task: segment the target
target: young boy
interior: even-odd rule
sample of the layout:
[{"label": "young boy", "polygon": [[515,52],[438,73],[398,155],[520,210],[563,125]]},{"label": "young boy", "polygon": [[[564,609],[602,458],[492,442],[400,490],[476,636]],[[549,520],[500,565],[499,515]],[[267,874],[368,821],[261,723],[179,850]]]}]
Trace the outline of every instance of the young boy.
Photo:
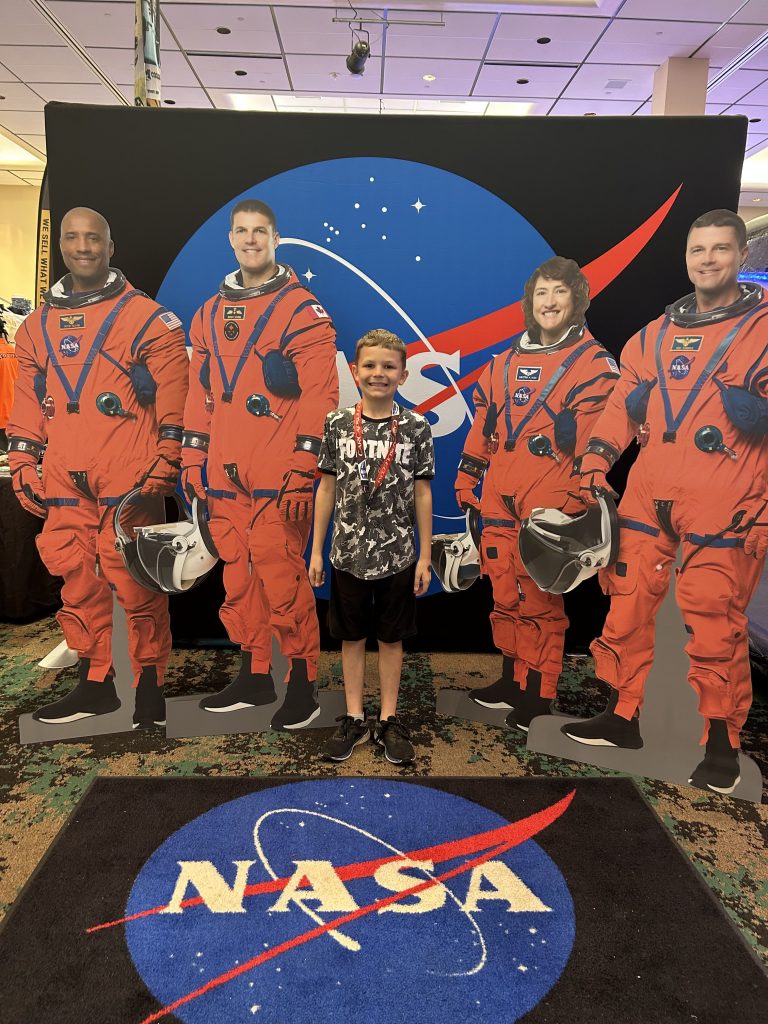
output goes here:
[{"label": "young boy", "polygon": [[[332,636],[342,640],[342,656],[347,712],[322,752],[327,759],[341,762],[370,737],[363,710],[363,692],[366,640],[372,626],[376,627],[381,698],[380,716],[373,729],[373,739],[384,748],[386,759],[397,765],[414,759],[414,749],[396,711],[403,656],[402,639],[415,633],[415,596],[427,591],[430,579],[432,504],[430,482],[434,475],[434,454],[430,427],[425,418],[393,401],[398,387],[407,379],[405,344],[397,336],[383,329],[371,330],[357,342],[353,371],[362,399],[355,407],[334,411],[327,415],[317,468],[322,474],[315,502],[313,545],[309,570],[310,583],[317,588],[324,580],[322,549],[331,515],[335,514],[331,555],[332,571],[329,624]],[[419,542],[418,561],[414,544],[414,515]]]}]

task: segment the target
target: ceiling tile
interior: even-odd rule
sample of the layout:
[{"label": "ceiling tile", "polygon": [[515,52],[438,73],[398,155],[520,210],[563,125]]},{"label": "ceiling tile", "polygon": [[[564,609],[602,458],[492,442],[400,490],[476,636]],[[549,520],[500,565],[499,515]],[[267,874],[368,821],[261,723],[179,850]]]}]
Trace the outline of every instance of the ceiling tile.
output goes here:
[{"label": "ceiling tile", "polygon": [[[269,7],[218,5],[205,6],[194,4],[169,4],[164,7],[164,16],[184,49],[205,52],[264,54],[281,53]],[[230,34],[221,34],[216,31],[218,27],[230,28]]]},{"label": "ceiling tile", "polygon": [[[542,98],[554,98],[558,97],[574,73],[574,69],[543,66],[502,66],[485,64],[481,71],[472,96],[481,96],[513,100],[524,99],[531,96]],[[520,79],[528,81],[518,85]]]},{"label": "ceiling tile", "polygon": [[[474,60],[455,60],[432,58],[396,58],[387,58],[385,66],[384,87],[386,92],[426,97],[467,96],[472,86],[478,71],[478,62]],[[432,82],[424,82],[423,74],[435,75],[436,80]]]},{"label": "ceiling tile", "polygon": [[68,103],[100,104],[105,105],[120,105],[118,100],[109,89],[99,84],[79,84],[41,83],[35,85],[35,89],[43,96],[46,101],[56,101]]},{"label": "ceiling tile", "polygon": [[27,0],[3,0],[2,7],[2,43],[10,45],[64,45],[64,41],[57,31],[52,28]]},{"label": "ceiling tile", "polygon": [[[260,89],[283,91],[291,88],[282,59],[264,57],[206,56],[204,57],[189,57],[192,65],[204,86],[235,91],[239,88]],[[238,70],[246,71],[246,76],[239,76],[234,73]]]},{"label": "ceiling tile", "polygon": [[564,99],[559,99],[549,111],[551,116],[582,116],[592,112],[599,116],[632,116],[638,108],[638,101],[619,101]]},{"label": "ceiling tile", "polygon": [[7,170],[0,170],[0,186],[14,186],[29,187],[29,184],[15,174]]},{"label": "ceiling tile", "polygon": [[[564,98],[595,98],[620,100],[635,99],[643,102],[652,94],[654,73],[656,69],[652,67],[624,64],[619,66],[603,64],[587,64],[579,69],[565,91]],[[610,82],[622,82],[626,84],[607,88]]]},{"label": "ceiling tile", "polygon": [[746,69],[759,70],[768,70],[768,46],[764,46],[758,53],[743,64],[742,67]]},{"label": "ceiling tile", "polygon": [[666,22],[657,20],[617,20],[610,25],[589,57],[590,62],[652,64],[657,67],[670,57],[688,57],[711,36],[714,26],[710,24]]},{"label": "ceiling tile", "polygon": [[738,70],[729,76],[724,82],[707,92],[707,100],[714,102],[733,103],[740,100],[763,83],[766,78],[766,72],[758,71]]},{"label": "ceiling tile", "polygon": [[[345,56],[350,52],[353,40],[351,28],[347,23],[333,23],[333,15],[345,16],[351,13],[347,8],[332,9],[324,8],[290,7],[275,7],[274,9],[283,46],[286,53],[301,54],[319,54]],[[384,29],[371,24],[364,26],[368,31],[372,54],[380,55]]]},{"label": "ceiling tile", "polygon": [[343,58],[335,55],[321,55],[313,56],[296,54],[286,58],[294,90],[315,93],[379,94],[381,79],[381,59],[375,56],[368,59],[363,76],[352,75],[347,71]]},{"label": "ceiling tile", "polygon": [[[416,25],[391,24],[386,34],[386,57],[390,57],[469,58],[482,58],[485,53],[496,18],[495,13],[458,13],[444,12],[443,17],[444,27],[435,27]],[[395,20],[439,20],[439,13],[395,11],[388,11],[388,18]]]},{"label": "ceiling tile", "polygon": [[261,93],[254,91],[232,89],[232,90],[209,89],[209,94],[214,104],[217,109],[246,110],[254,110],[274,112],[276,108],[270,93]]},{"label": "ceiling tile", "polygon": [[[583,60],[609,23],[607,19],[549,16],[502,15],[486,60],[497,60],[556,63],[561,62],[577,62]],[[544,45],[537,43],[537,38],[550,38],[551,42]]]},{"label": "ceiling tile", "polygon": [[45,135],[31,135],[25,134],[18,137],[42,153],[46,153],[46,140]]},{"label": "ceiling tile", "polygon": [[754,24],[765,26],[768,25],[768,0],[748,0],[745,6],[734,15],[733,20],[736,22],[750,22]]},{"label": "ceiling tile", "polygon": [[17,82],[18,80],[17,76],[15,75],[3,65],[0,63],[0,82]]},{"label": "ceiling tile", "polygon": [[4,110],[14,110],[18,111],[31,110],[42,111],[45,101],[28,87],[18,82],[6,82],[0,84],[0,113]]},{"label": "ceiling tile", "polygon": [[44,113],[40,112],[27,112],[5,111],[0,114],[0,126],[17,135],[24,137],[28,135],[45,135]]},{"label": "ceiling tile", "polygon": [[85,2],[74,0],[48,0],[48,5],[51,10],[71,32],[83,46],[114,47],[133,47],[135,14],[135,4],[130,2],[100,2],[100,0],[89,0]]},{"label": "ceiling tile", "polygon": [[[692,0],[626,0],[618,14],[618,19],[631,18],[639,18],[680,21],[689,20],[692,12]],[[739,0],[695,0],[695,21],[720,23],[727,21],[739,4]]]},{"label": "ceiling tile", "polygon": [[27,46],[15,47],[0,45],[0,62],[26,83],[43,82],[95,83],[96,78],[74,52],[67,47]]},{"label": "ceiling tile", "polygon": [[[753,106],[764,107],[768,106],[768,73],[763,72],[764,80],[759,86],[744,95],[738,105],[739,108],[744,108],[744,110],[739,109],[739,112],[747,113],[747,116],[753,116],[747,112]],[[733,111],[729,109],[729,114]]]},{"label": "ceiling tile", "polygon": [[[89,53],[111,80],[119,85],[132,85],[134,81],[134,50],[90,48]],[[161,78],[163,91],[168,87],[181,86],[198,87],[198,82],[185,57],[178,50],[168,51],[162,50],[161,55]]]},{"label": "ceiling tile", "polygon": [[696,57],[708,57],[711,67],[723,67],[739,55],[765,31],[764,27],[741,24],[731,24],[723,27],[696,53]]}]

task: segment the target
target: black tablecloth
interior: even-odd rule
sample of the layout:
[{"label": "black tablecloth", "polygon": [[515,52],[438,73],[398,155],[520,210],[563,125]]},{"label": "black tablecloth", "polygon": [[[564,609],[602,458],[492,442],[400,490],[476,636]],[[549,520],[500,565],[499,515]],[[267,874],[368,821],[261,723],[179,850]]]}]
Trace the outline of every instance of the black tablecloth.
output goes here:
[{"label": "black tablecloth", "polygon": [[60,606],[59,596],[61,580],[51,576],[40,559],[35,542],[35,537],[42,529],[43,521],[24,510],[15,498],[10,478],[0,477],[0,619],[13,620],[33,619],[42,617]]}]

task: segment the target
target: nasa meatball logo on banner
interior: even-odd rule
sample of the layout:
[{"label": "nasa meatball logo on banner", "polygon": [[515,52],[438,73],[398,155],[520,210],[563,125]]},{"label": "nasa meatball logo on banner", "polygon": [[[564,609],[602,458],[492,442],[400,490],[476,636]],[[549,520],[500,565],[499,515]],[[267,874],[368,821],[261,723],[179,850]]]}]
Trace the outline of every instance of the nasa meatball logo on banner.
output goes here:
[{"label": "nasa meatball logo on banner", "polygon": [[442,1019],[516,1022],[545,997],[560,977],[571,955],[575,934],[574,905],[561,871],[533,838],[568,810],[573,794],[515,823],[480,805],[438,789],[386,780],[329,779],[276,786],[226,803],[198,817],[167,839],[145,863],[134,883],[125,910],[125,936],[135,967],[164,1009],[144,1022],[172,1015],[186,1024],[207,1024],[211,1021],[332,1024],[359,1013],[371,1024],[390,1024],[393,1010],[385,993],[393,991],[413,1024],[434,1024]]},{"label": "nasa meatball logo on banner", "polygon": [[80,350],[80,338],[73,335],[67,335],[60,340],[59,347],[61,355],[68,358],[78,355]]}]

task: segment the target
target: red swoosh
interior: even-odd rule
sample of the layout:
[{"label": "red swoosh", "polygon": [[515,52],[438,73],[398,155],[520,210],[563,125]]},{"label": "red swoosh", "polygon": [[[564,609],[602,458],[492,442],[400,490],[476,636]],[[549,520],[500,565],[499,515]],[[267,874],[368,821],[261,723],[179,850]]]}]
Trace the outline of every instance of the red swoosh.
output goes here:
[{"label": "red swoosh", "polygon": [[[567,809],[575,794],[575,790],[552,806],[511,825],[460,841],[452,841],[420,852],[454,850],[464,843],[471,843],[503,832],[507,834],[507,840],[500,845],[494,845],[483,854],[438,876],[420,882],[406,890],[392,894],[373,903],[346,914],[284,942],[219,976],[145,1018],[140,1024],[152,1024],[184,1005],[262,964],[344,925],[381,910],[392,904],[469,870],[527,840],[557,819]],[[397,857],[377,862],[365,862],[370,864],[402,859]],[[343,869],[338,869],[340,876]]]},{"label": "red swoosh", "polygon": [[[517,845],[525,841],[550,824],[563,813],[573,798],[575,790],[550,807],[518,821],[486,832],[422,849],[369,861],[357,862],[336,868],[336,872],[343,881],[372,876],[381,865],[405,859],[431,860],[435,863],[476,852],[513,840],[512,845]],[[249,885],[244,889],[244,895],[258,895],[282,891],[289,882],[290,878],[282,878]],[[168,904],[164,904],[126,917],[87,928],[88,934],[156,914],[164,910]],[[203,899],[199,896],[182,901],[181,906],[185,908],[203,904]]]},{"label": "red swoosh", "polygon": [[[507,340],[523,330],[524,320],[521,301],[499,310],[430,337],[431,347],[442,352],[454,352],[458,349],[462,355],[467,355]],[[682,183],[661,206],[643,223],[623,240],[583,268],[590,285],[590,294],[593,298],[613,282],[642,251],[656,232],[674,204],[682,188]],[[416,407],[416,411],[422,414],[435,408],[458,390],[462,391],[479,379],[486,366],[482,366],[456,382],[456,386],[449,386]],[[428,346],[420,340],[407,347],[409,356],[427,350]]]}]

